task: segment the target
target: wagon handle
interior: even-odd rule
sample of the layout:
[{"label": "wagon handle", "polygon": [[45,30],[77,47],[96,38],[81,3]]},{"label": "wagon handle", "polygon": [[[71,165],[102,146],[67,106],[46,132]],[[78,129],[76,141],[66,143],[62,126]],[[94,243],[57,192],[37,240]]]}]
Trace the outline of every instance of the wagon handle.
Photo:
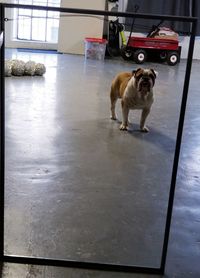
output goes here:
[{"label": "wagon handle", "polygon": [[158,28],[164,21],[165,20],[161,20],[157,25],[153,25],[151,29],[147,35],[147,37],[151,37],[152,32],[154,32],[160,28]]},{"label": "wagon handle", "polygon": [[[135,24],[135,18],[133,18],[132,22],[131,29],[128,40],[127,45],[128,46],[130,38],[133,32],[134,22]],[[139,9],[139,5],[136,4],[134,7],[134,11],[136,14]]]}]

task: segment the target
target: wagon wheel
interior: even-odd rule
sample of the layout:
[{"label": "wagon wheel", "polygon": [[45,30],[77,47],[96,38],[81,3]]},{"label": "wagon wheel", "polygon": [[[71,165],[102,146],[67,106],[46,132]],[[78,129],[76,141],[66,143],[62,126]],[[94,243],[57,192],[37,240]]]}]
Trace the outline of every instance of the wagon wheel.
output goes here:
[{"label": "wagon wheel", "polygon": [[174,51],[170,51],[167,56],[167,62],[168,64],[173,66],[177,64],[178,63],[180,58],[178,52]]},{"label": "wagon wheel", "polygon": [[139,49],[135,51],[133,57],[134,57],[134,61],[138,64],[141,64],[145,62],[147,58],[147,54],[145,50],[141,49]]},{"label": "wagon wheel", "polygon": [[121,56],[122,56],[124,60],[132,60],[133,56],[133,52],[131,47],[125,47],[127,46],[121,48]]},{"label": "wagon wheel", "polygon": [[165,61],[167,58],[167,52],[165,51],[161,51],[159,54],[160,59],[161,61]]}]

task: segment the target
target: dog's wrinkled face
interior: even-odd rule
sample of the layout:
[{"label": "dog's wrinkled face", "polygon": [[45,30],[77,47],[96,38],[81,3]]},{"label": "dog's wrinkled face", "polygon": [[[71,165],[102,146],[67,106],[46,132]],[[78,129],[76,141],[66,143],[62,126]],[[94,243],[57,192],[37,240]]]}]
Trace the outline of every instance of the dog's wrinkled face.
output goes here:
[{"label": "dog's wrinkled face", "polygon": [[133,71],[133,75],[135,78],[135,84],[137,88],[138,91],[145,95],[152,89],[155,83],[156,74],[154,70],[152,69],[144,69],[140,68],[135,71]]}]

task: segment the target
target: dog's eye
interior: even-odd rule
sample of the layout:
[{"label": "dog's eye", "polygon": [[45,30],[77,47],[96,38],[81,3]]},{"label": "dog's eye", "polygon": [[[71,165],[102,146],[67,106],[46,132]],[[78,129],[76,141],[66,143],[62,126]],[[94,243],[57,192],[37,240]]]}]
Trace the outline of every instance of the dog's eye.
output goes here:
[{"label": "dog's eye", "polygon": [[155,79],[153,75],[154,74],[150,74],[149,76],[153,81]]},{"label": "dog's eye", "polygon": [[143,74],[139,74],[137,77],[138,80],[143,77]]},{"label": "dog's eye", "polygon": [[155,83],[155,76],[153,74],[149,74],[149,76],[151,79],[153,83],[154,86]]}]

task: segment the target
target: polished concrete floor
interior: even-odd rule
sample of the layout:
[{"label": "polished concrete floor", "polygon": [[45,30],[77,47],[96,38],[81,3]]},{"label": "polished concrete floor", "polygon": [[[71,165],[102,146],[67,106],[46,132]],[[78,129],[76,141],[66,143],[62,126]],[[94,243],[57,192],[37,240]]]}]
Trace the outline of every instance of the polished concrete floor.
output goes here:
[{"label": "polished concrete floor", "polygon": [[[155,101],[146,125],[150,128],[150,133],[146,134],[138,132],[140,111],[132,111],[130,117],[132,124],[129,132],[119,131],[119,123],[121,119],[120,102],[117,107],[118,123],[109,119],[109,90],[111,81],[116,73],[133,69],[137,67],[134,63],[127,63],[119,59],[107,59],[103,62],[92,60],[84,60],[83,56],[50,54],[6,50],[6,58],[30,60],[45,63],[47,71],[44,77],[6,77],[6,195],[5,244],[6,254],[21,255],[122,264],[144,265],[158,268],[160,261],[173,158],[185,68],[185,61],[174,67],[160,64],[148,63],[144,66],[155,68],[159,73],[155,88]],[[165,277],[200,277],[200,208],[199,166],[200,158],[200,126],[199,77],[200,63],[194,60],[177,184]],[[118,273],[36,266],[25,266],[6,264],[3,269],[3,277],[120,277],[150,277],[147,275]]]}]

